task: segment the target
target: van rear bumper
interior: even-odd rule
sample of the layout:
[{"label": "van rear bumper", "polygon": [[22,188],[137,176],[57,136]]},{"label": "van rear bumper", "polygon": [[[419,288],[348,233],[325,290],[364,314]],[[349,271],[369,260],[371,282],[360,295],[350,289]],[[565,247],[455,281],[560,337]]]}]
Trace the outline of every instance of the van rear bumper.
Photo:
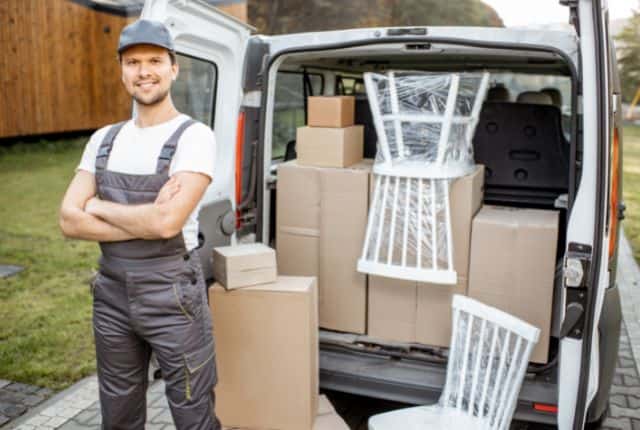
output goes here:
[{"label": "van rear bumper", "polygon": [[[445,381],[446,369],[445,364],[435,364],[422,360],[392,358],[381,354],[359,351],[321,342],[320,347],[320,388],[415,405],[433,403],[437,402]],[[556,414],[536,411],[533,407],[534,402],[557,405],[557,385],[535,378],[524,381],[514,419],[553,425],[557,423]]]}]

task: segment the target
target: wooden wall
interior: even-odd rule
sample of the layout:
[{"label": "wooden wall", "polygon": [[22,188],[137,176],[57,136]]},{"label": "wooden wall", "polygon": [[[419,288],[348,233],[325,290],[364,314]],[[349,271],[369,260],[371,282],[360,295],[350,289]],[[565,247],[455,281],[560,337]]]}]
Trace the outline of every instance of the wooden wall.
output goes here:
[{"label": "wooden wall", "polygon": [[126,118],[130,113],[130,99],[121,84],[119,65],[116,59],[116,50],[120,31],[131,19],[93,10],[67,0],[0,0],[0,138],[64,132],[93,129]]},{"label": "wooden wall", "polygon": [[233,16],[246,23],[248,19],[247,6],[247,2],[239,2],[241,3],[236,3],[225,5],[218,6],[219,9]]}]

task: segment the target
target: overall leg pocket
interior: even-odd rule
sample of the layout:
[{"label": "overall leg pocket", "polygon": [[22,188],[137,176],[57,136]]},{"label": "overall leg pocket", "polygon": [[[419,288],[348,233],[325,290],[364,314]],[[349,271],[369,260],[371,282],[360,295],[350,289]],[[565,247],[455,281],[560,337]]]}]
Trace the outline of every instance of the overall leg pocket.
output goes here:
[{"label": "overall leg pocket", "polygon": [[198,402],[204,396],[208,396],[215,385],[217,381],[217,376],[215,360],[215,348],[213,342],[208,342],[207,344],[189,353],[184,353],[185,391],[185,400]]}]

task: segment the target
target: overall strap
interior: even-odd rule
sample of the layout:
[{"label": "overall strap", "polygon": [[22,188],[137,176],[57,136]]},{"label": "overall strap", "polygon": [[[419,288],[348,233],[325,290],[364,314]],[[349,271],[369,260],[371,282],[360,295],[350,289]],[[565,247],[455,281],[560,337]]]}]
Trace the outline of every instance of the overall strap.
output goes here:
[{"label": "overall strap", "polygon": [[111,126],[98,149],[96,158],[95,167],[96,173],[104,171],[106,168],[107,164],[113,145],[115,138],[127,121],[122,121]]},{"label": "overall strap", "polygon": [[197,121],[192,119],[188,119],[179,126],[163,146],[160,153],[157,163],[156,172],[158,174],[168,172],[169,167],[175,153],[179,140],[186,129]]}]

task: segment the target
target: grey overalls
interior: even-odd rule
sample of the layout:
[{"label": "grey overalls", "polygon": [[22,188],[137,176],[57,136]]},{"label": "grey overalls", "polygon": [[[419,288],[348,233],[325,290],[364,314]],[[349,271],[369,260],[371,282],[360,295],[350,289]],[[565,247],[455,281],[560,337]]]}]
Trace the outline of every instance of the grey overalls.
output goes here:
[{"label": "grey overalls", "polygon": [[[152,350],[156,354],[166,385],[166,393],[174,421],[178,429],[219,429],[220,425],[215,415],[213,388],[217,380],[215,364],[215,351],[211,319],[207,305],[205,284],[197,252],[187,252],[183,238],[181,233],[172,238],[164,240],[133,240],[100,244],[102,255],[99,264],[99,272],[93,284],[93,316],[103,429],[143,429],[146,418],[146,395],[149,358]],[[118,123],[110,128],[98,150],[95,175],[99,199],[125,204],[140,204],[153,202],[161,188],[169,178],[168,171],[180,137],[186,128],[196,121],[189,120],[182,123],[162,148],[155,175],[137,175],[118,173],[106,169],[107,164],[114,140],[124,123]]]}]

